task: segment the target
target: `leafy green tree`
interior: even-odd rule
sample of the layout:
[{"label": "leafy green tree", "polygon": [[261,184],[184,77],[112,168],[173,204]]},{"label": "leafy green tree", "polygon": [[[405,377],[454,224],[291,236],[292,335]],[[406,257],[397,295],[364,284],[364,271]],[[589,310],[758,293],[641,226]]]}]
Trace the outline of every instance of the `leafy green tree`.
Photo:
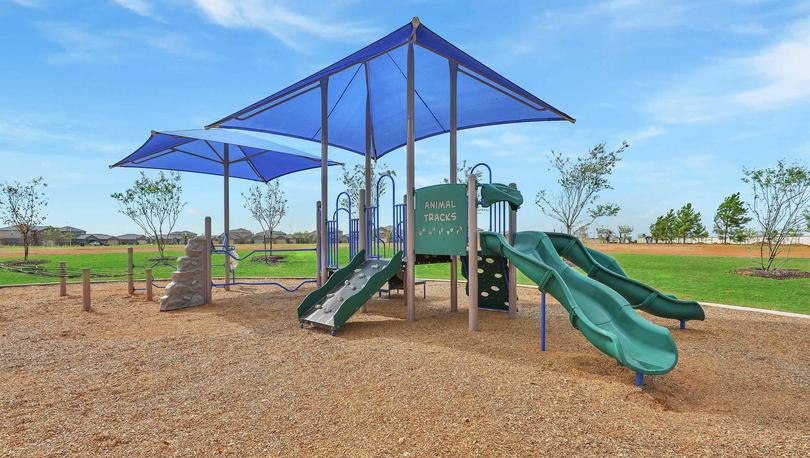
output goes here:
[{"label": "leafy green tree", "polygon": [[748,207],[761,230],[760,249],[760,263],[763,270],[772,270],[776,259],[781,252],[786,238],[802,229],[806,224],[805,216],[810,209],[810,168],[803,165],[787,163],[781,159],[776,166],[763,169],[743,169],[744,176],[742,180],[751,186],[753,198]]},{"label": "leafy green tree", "polygon": [[47,205],[47,198],[43,190],[47,185],[41,176],[25,183],[17,182],[5,182],[0,185],[0,219],[3,223],[11,226],[20,233],[24,248],[24,260],[27,261],[29,256],[29,248],[35,235],[36,229],[45,219],[45,209]]},{"label": "leafy green tree", "polygon": [[650,235],[656,244],[660,241],[664,241],[668,243],[672,243],[675,237],[675,230],[676,216],[674,210],[671,209],[666,215],[660,216],[655,221],[650,227]]},{"label": "leafy green tree", "polygon": [[171,233],[186,203],[182,201],[182,190],[180,173],[174,172],[165,174],[161,171],[157,179],[151,179],[143,171],[133,186],[120,193],[114,193],[110,196],[119,202],[119,212],[127,216],[141,228],[147,237],[151,237],[157,244],[161,260],[165,258],[166,235]]},{"label": "leafy green tree", "polygon": [[701,221],[701,214],[694,209],[691,203],[688,203],[680,208],[675,217],[674,230],[675,238],[680,239],[684,244],[688,238],[698,239],[708,237],[708,232]]},{"label": "leafy green tree", "polygon": [[540,191],[535,198],[535,202],[543,213],[561,223],[567,235],[576,233],[582,228],[588,228],[598,217],[615,216],[621,210],[618,205],[611,203],[598,203],[602,191],[613,189],[608,179],[621,158],[621,154],[630,146],[625,140],[618,149],[611,151],[605,150],[605,143],[598,144],[585,155],[573,158],[552,151],[550,155],[551,166],[558,175],[557,181],[560,189],[558,193],[552,194],[545,190]]},{"label": "leafy green tree", "polygon": [[740,242],[744,235],[743,230],[747,224],[751,221],[744,203],[740,197],[739,192],[726,197],[717,209],[714,219],[714,231],[722,240],[725,245],[730,240]]},{"label": "leafy green tree", "polygon": [[[342,166],[343,171],[340,179],[351,199],[351,213],[352,217],[357,217],[360,190],[365,187],[365,165],[357,164],[350,169]],[[388,168],[386,164],[381,164],[376,160],[372,160],[371,165],[371,190],[366,190],[369,195],[369,199],[372,206],[376,206],[376,188],[378,179],[386,174],[390,174],[396,177],[396,171]],[[388,180],[383,180],[379,182],[381,196],[385,194],[389,184]],[[344,197],[340,201],[341,206],[345,207],[349,206],[348,200]],[[329,214],[329,218],[333,217]]]}]

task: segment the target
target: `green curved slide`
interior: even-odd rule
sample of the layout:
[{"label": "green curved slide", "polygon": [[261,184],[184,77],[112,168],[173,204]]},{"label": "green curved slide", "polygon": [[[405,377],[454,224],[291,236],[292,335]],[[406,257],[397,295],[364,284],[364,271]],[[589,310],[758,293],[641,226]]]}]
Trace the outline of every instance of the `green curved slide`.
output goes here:
[{"label": "green curved slide", "polygon": [[515,233],[514,247],[500,234],[486,231],[480,234],[482,253],[488,255],[496,254],[507,257],[520,271],[559,301],[568,312],[572,324],[599,350],[615,359],[622,365],[642,374],[660,375],[670,372],[677,363],[678,353],[673,338],[667,329],[649,322],[640,316],[626,299],[612,289],[578,272],[566,264],[558,254],[549,236],[541,232],[529,231]]},{"label": "green curved slide", "polygon": [[560,256],[568,260],[587,273],[589,277],[611,288],[628,300],[633,307],[659,317],[681,320],[705,320],[705,314],[700,304],[694,301],[679,300],[671,296],[666,295],[643,283],[628,277],[613,258],[596,250],[585,247],[580,240],[571,235],[551,232],[546,232],[556,251]]},{"label": "green curved slide", "polygon": [[308,323],[331,329],[333,336],[362,305],[372,297],[382,286],[402,269],[403,252],[399,251],[390,259],[365,259],[365,250],[361,250],[346,266],[333,273],[324,285],[310,293],[299,306],[297,312],[300,324]]}]

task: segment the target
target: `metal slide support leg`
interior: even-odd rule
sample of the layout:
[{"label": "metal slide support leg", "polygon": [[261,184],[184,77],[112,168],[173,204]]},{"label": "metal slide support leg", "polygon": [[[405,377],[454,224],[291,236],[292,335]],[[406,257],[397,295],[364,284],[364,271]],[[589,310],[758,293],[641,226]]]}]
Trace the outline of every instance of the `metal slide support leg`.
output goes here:
[{"label": "metal slide support leg", "polygon": [[640,372],[636,372],[635,377],[635,386],[639,387],[643,385],[644,383],[644,374]]},{"label": "metal slide support leg", "polygon": [[679,320],[679,329],[684,329],[686,328],[686,324],[685,320]]},{"label": "metal slide support leg", "polygon": [[544,289],[541,292],[541,351],[544,352],[546,351],[546,293]]}]

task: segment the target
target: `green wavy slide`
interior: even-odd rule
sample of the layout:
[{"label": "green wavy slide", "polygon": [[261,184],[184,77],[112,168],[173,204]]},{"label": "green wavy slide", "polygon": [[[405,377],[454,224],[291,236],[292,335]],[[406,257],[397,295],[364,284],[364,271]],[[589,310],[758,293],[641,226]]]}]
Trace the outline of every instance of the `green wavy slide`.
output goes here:
[{"label": "green wavy slide", "polygon": [[558,254],[549,236],[542,232],[528,231],[516,233],[514,246],[509,244],[502,234],[487,231],[480,234],[482,254],[505,256],[531,280],[558,300],[569,313],[570,321],[596,348],[616,360],[620,364],[641,374],[661,375],[670,372],[677,363],[678,353],[673,339],[669,331],[642,318],[626,299],[609,287],[578,272],[566,264]]},{"label": "green wavy slide", "polygon": [[666,295],[643,283],[628,277],[617,262],[612,257],[593,249],[585,247],[580,240],[571,235],[560,233],[546,232],[556,251],[560,256],[568,260],[587,273],[589,277],[611,288],[628,300],[633,307],[655,316],[686,321],[691,320],[705,320],[705,314],[700,304],[694,301],[679,300],[672,296]]},{"label": "green wavy slide", "polygon": [[403,252],[399,251],[390,259],[365,259],[365,250],[361,250],[350,262],[347,266],[334,272],[323,286],[310,293],[299,306],[297,310],[299,321],[302,325],[306,323],[331,329],[333,336],[362,305],[366,303],[386,282],[402,269]]}]

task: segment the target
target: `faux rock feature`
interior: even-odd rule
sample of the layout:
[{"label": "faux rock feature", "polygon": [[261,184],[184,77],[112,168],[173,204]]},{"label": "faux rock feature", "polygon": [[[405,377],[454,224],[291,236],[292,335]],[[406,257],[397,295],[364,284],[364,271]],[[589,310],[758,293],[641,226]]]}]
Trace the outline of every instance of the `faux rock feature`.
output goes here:
[{"label": "faux rock feature", "polygon": [[165,295],[160,298],[160,311],[167,311],[202,305],[204,301],[204,289],[206,285],[204,266],[205,257],[208,253],[204,237],[200,236],[189,240],[185,248],[185,256],[178,257],[177,264],[177,270],[172,275],[172,281],[165,287]]}]

